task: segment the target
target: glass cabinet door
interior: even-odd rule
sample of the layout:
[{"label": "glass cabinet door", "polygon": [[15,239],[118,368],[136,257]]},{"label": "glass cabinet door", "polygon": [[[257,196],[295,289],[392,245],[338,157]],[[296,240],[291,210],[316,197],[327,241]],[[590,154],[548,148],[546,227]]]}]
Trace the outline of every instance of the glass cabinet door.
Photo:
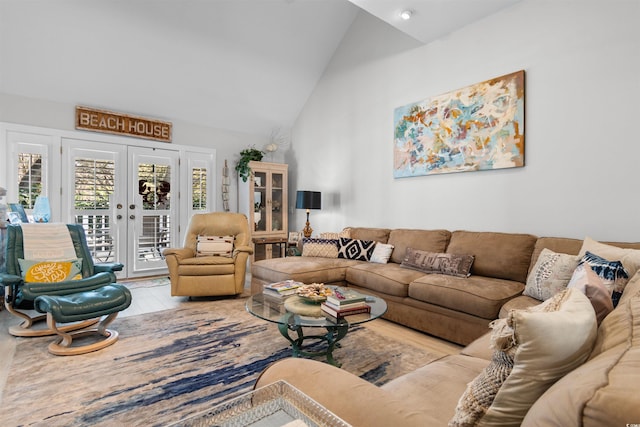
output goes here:
[{"label": "glass cabinet door", "polygon": [[254,231],[260,231],[264,232],[269,231],[267,227],[268,221],[268,211],[267,207],[268,203],[267,181],[268,173],[261,171],[255,171],[253,179],[254,203],[253,207],[254,211],[253,217],[254,223]]},{"label": "glass cabinet door", "polygon": [[283,212],[284,200],[283,191],[284,193],[284,175],[281,173],[273,172],[271,175],[271,224],[271,231],[282,231],[284,224]]}]

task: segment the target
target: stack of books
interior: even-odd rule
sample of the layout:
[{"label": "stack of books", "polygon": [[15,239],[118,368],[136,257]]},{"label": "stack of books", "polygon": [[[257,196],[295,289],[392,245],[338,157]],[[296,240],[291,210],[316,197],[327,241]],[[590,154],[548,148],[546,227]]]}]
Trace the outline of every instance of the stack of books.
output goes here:
[{"label": "stack of books", "polygon": [[337,323],[339,321],[353,315],[365,313],[370,313],[371,308],[366,302],[366,296],[354,290],[339,288],[335,288],[333,295],[327,297],[327,300],[321,304],[321,308],[326,318]]},{"label": "stack of books", "polygon": [[269,284],[263,286],[263,295],[276,298],[282,298],[295,294],[297,288],[301,287],[303,283],[291,280],[287,280],[283,281]]}]

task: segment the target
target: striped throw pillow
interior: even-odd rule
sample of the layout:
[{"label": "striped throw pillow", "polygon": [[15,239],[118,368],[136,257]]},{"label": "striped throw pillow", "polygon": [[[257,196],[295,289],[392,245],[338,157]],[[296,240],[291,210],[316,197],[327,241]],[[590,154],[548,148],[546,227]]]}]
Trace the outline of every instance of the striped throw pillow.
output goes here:
[{"label": "striped throw pillow", "polygon": [[211,256],[219,256],[232,258],[233,254],[234,236],[198,236],[196,246],[196,257]]}]

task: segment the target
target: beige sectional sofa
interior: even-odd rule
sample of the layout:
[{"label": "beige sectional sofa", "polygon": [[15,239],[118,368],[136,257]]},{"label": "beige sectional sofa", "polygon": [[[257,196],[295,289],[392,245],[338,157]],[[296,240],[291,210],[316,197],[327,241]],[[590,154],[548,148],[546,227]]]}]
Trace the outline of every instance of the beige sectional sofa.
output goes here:
[{"label": "beige sectional sofa", "polygon": [[[348,286],[384,298],[389,306],[384,318],[406,326],[465,346],[487,332],[489,323],[500,316],[504,317],[510,308],[521,308],[541,303],[538,300],[522,295],[528,273],[544,248],[567,254],[579,254],[583,240],[549,237],[539,238],[529,234],[463,231],[369,228],[349,227],[351,238],[391,244],[394,248],[388,264],[381,264],[340,258],[302,257],[273,258],[252,263],[251,293],[260,293],[264,284],[290,279],[308,283],[318,282],[330,285]],[[401,267],[407,248],[440,253],[467,254],[475,257],[469,278],[439,274],[429,274]],[[640,243],[614,243],[620,247],[640,249]]]},{"label": "beige sectional sofa", "polygon": [[[545,248],[560,254],[582,255],[588,246],[583,240],[503,233],[462,231],[350,228],[352,238],[390,243],[395,247],[388,264],[332,258],[296,257],[258,261],[252,265],[252,293],[260,292],[264,283],[287,279],[349,286],[383,297],[388,303],[387,319],[467,346],[459,354],[446,356],[378,387],[352,374],[318,361],[294,358],[278,361],[265,370],[256,383],[256,388],[278,380],[286,380],[354,426],[447,426],[455,415],[458,422],[450,425],[505,426],[619,426],[640,425],[640,272],[639,243],[608,243],[615,253],[627,247],[625,262],[632,266],[630,279],[616,308],[598,323],[596,302],[574,288],[562,291],[544,302],[523,294],[528,276]],[[427,273],[400,267],[408,247],[428,251],[471,255],[475,257],[469,278]],[[489,401],[481,395],[495,383],[502,385]],[[550,307],[558,297],[569,299],[573,305],[563,303],[556,313]],[[479,418],[472,420],[464,418],[469,405],[479,411]],[[507,363],[511,370],[497,382],[490,376],[501,371]],[[605,301],[611,292],[603,289]]]},{"label": "beige sectional sofa", "polygon": [[[546,375],[555,369],[520,369],[520,379],[509,382],[505,381],[487,413],[501,409],[495,401],[502,401],[503,410],[509,410],[517,405],[506,403],[520,398],[532,389],[527,382],[546,381],[544,388],[531,398],[531,402],[521,409],[525,420],[482,417],[475,425],[521,425],[525,427],[567,427],[574,426],[595,427],[610,426],[623,427],[640,423],[640,395],[637,388],[640,383],[640,272],[628,284],[617,307],[604,319],[596,331],[594,322],[594,341],[585,341],[588,349],[586,362],[568,360],[576,366],[556,379],[547,380]],[[489,348],[490,334],[486,334],[462,350],[460,354],[447,356],[378,387],[356,376],[328,364],[312,360],[288,358],[277,362],[266,369],[256,383],[257,388],[278,380],[284,379],[354,426],[373,427],[381,426],[428,427],[446,426],[456,413],[456,408],[468,384],[480,375],[490,363],[492,352]],[[538,332],[543,339],[527,350],[537,351],[533,358],[534,363],[563,351],[562,342],[559,350],[549,352],[544,330]],[[525,358],[516,353],[513,373]],[[556,346],[563,336],[571,338],[568,333],[555,338]]]}]

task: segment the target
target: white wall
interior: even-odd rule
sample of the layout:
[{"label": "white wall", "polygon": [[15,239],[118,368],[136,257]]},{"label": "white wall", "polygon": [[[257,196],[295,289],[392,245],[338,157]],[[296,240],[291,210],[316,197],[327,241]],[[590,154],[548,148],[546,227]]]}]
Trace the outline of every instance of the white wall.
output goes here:
[{"label": "white wall", "polygon": [[[640,85],[640,2],[636,0],[584,1],[527,0],[427,45],[419,46],[372,16],[362,12],[351,28],[297,121],[293,136],[293,150],[288,159],[292,166],[290,195],[299,189],[323,191],[323,210],[311,213],[311,223],[316,232],[337,230],[347,225],[414,228],[434,228],[524,232],[538,235],[622,241],[640,241],[640,206],[639,177],[640,144],[637,131]],[[462,173],[393,179],[393,109],[400,106],[522,69],[525,69],[525,168]],[[300,211],[291,222],[291,229],[302,229],[305,215]]]},{"label": "white wall", "polygon": [[[261,149],[268,141],[267,137],[223,130],[165,118],[159,118],[173,122],[173,132],[172,143],[200,147],[215,148],[217,160],[216,182],[221,182],[222,167],[226,158],[230,169],[231,183],[229,191],[231,211],[237,211],[237,182],[234,168],[239,156],[240,151],[251,146]],[[4,93],[0,93],[0,122],[13,123],[65,130],[74,130],[75,122],[75,105],[23,97]],[[219,187],[216,191],[216,211],[223,211]],[[283,162],[284,153],[276,152],[272,161]],[[5,159],[0,159],[0,177],[4,176],[3,168]],[[0,182],[0,187],[6,187],[6,183]],[[87,133],[89,140],[92,133]]]}]

